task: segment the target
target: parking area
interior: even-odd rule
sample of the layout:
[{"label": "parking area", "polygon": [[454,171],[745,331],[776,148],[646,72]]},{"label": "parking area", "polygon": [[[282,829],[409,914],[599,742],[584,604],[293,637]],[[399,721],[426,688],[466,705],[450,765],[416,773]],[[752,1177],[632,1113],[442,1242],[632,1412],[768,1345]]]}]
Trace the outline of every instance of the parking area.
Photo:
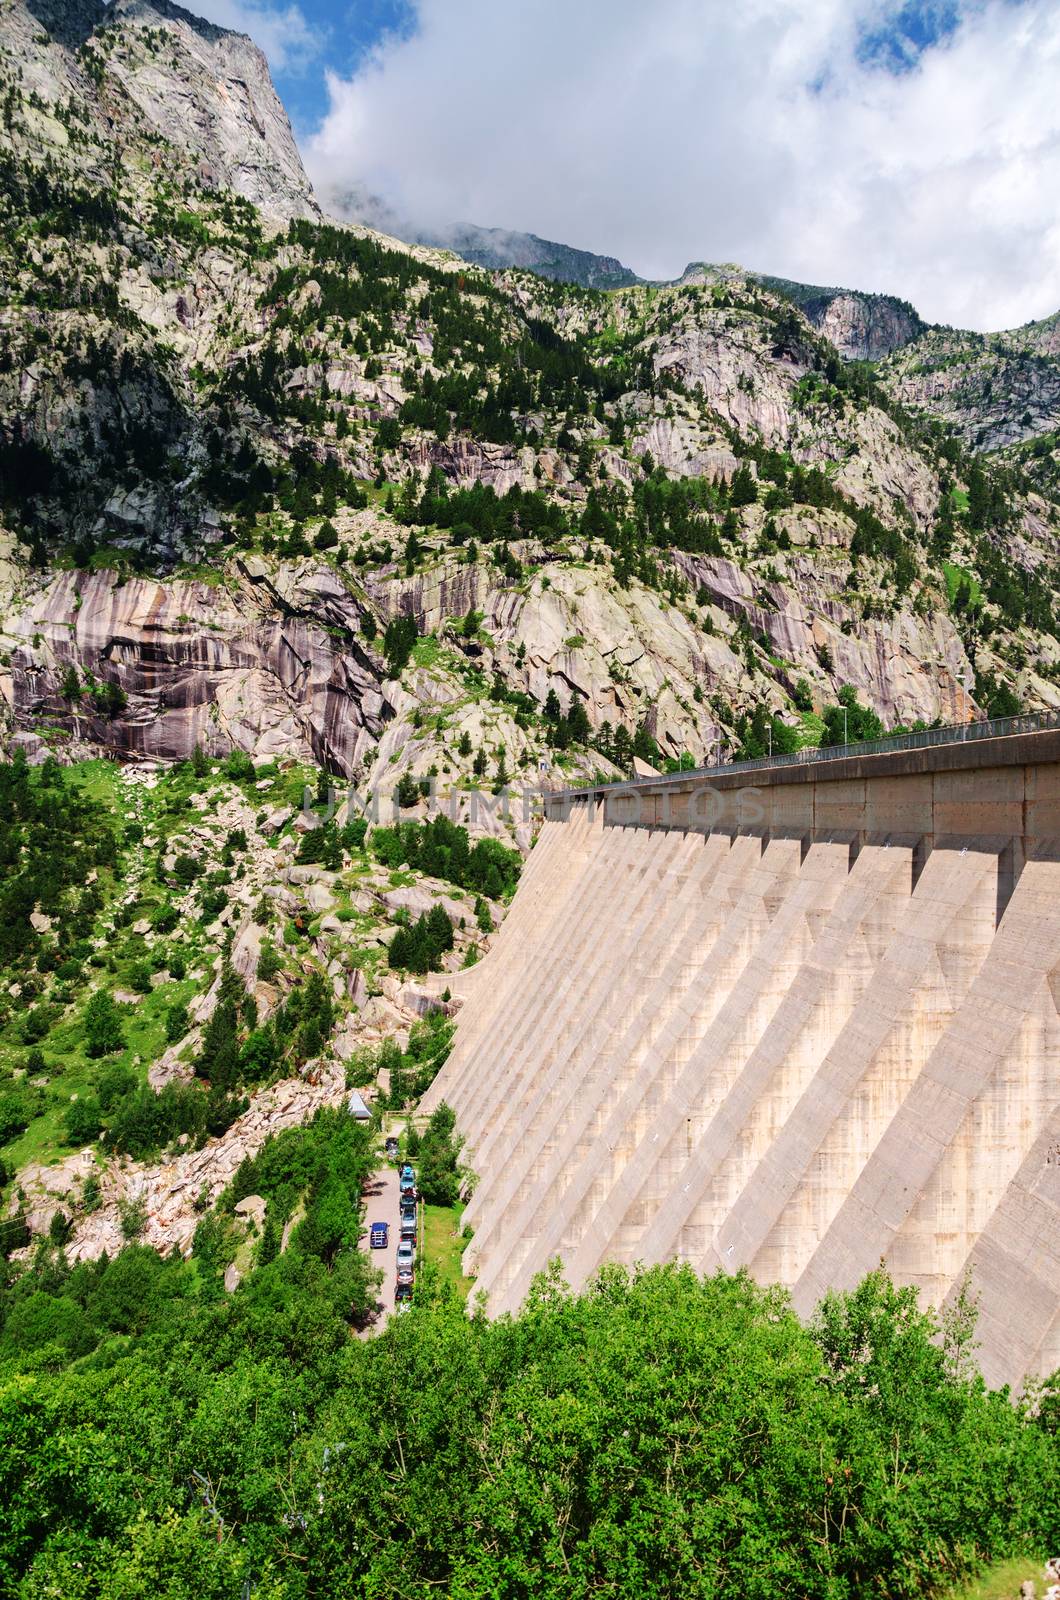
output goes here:
[{"label": "parking area", "polygon": [[[361,1246],[369,1256],[372,1266],[382,1269],[384,1276],[379,1292],[377,1317],[366,1332],[374,1332],[383,1327],[394,1310],[396,1281],[396,1256],[399,1239],[400,1210],[399,1205],[399,1174],[395,1167],[383,1167],[374,1172],[365,1190],[366,1213],[364,1230],[360,1239]],[[381,1221],[388,1224],[389,1231],[386,1249],[369,1249],[369,1233],[372,1223]]]}]

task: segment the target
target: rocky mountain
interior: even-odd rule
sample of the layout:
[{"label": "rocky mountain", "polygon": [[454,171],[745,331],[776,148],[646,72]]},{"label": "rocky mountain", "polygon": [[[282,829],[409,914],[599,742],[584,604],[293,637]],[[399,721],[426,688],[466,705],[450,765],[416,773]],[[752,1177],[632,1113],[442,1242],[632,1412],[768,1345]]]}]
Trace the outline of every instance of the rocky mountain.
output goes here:
[{"label": "rocky mountain", "polygon": [[[855,733],[1060,703],[1060,491],[1055,432],[1056,321],[990,340],[922,326],[910,308],[883,298],[774,282],[733,267],[694,266],[674,285],[631,282],[618,264],[533,240],[513,266],[489,229],[462,242],[491,266],[321,216],[258,50],[164,0],[0,0],[0,691],[5,750],[41,769],[0,767],[9,812],[25,808],[49,868],[6,898],[7,966],[0,992],[0,1100],[9,1215],[40,1233],[65,1206],[75,1254],[114,1249],[142,1202],[149,1242],[187,1249],[210,1202],[269,1134],[340,1100],[351,1083],[379,1096],[421,1080],[445,1044],[409,971],[458,970],[488,940],[533,832],[533,810],[502,805],[509,784],[557,786],[632,768],[758,755],[830,738],[840,700]],[[113,989],[122,1083],[83,1052],[90,1004]],[[57,854],[50,815],[75,816],[78,785],[110,808]],[[429,795],[465,836],[426,833]],[[22,834],[0,863],[0,875],[33,854]],[[62,803],[35,813],[33,795],[68,783]],[[608,290],[560,281],[561,271],[614,281]],[[418,829],[390,834],[395,799]]]},{"label": "rocky mountain", "polygon": [[882,370],[888,389],[901,403],[941,418],[973,450],[992,452],[1055,432],[1060,422],[1060,318],[1060,314],[1007,332],[983,335],[949,328],[932,329],[893,355]]},{"label": "rocky mountain", "polygon": [[746,273],[738,266],[692,262],[686,268],[680,283],[719,285],[749,277],[793,303],[844,359],[875,362],[917,339],[925,330],[925,324],[911,305],[893,296],[809,285],[776,276]]},{"label": "rocky mountain", "polygon": [[165,0],[114,0],[112,6],[87,0],[34,0],[33,6],[4,5],[5,53],[31,96],[35,93],[49,107],[77,104],[77,120],[99,129],[103,145],[173,146],[191,157],[197,179],[204,188],[231,192],[253,203],[267,219],[319,215],[284,108],[274,89],[264,55],[248,37],[218,27]]},{"label": "rocky mountain", "polygon": [[677,280],[645,280],[616,259],[516,231],[463,225],[428,232],[400,221],[377,197],[366,203],[364,197],[337,197],[338,212],[383,227],[388,234],[453,251],[464,260],[494,272],[516,267],[556,281],[599,290],[627,288],[638,284],[669,288],[675,284],[721,284],[731,277],[755,279],[766,288],[792,301],[845,359],[876,362],[916,340],[927,328],[913,306],[893,296],[809,285],[775,276],[745,273],[741,267],[691,262]]},{"label": "rocky mountain", "polygon": [[846,359],[876,362],[916,340],[927,327],[909,302],[884,294],[871,294],[839,288],[822,288],[764,275],[759,278],[766,287],[783,294],[799,306],[808,319]]},{"label": "rocky mountain", "polygon": [[[516,268],[487,272],[451,254],[321,220],[259,52],[163,0],[123,0],[110,10],[4,1],[5,349],[0,375],[4,515],[12,537],[4,577],[5,692],[14,729],[55,743],[166,757],[239,746],[260,757],[283,748],[361,779],[384,757],[393,774],[550,771],[552,781],[625,762],[633,742],[656,760],[754,751],[771,716],[794,742],[820,737],[822,713],[846,684],[889,726],[1058,700],[1054,612],[1057,510],[1047,470],[972,454],[971,417],[979,398],[914,382],[913,371],[944,339],[899,302],[766,280],[733,267],[692,266],[677,284],[586,291]],[[1028,363],[1051,363],[1049,333],[1023,331]],[[878,380],[843,360],[889,349]],[[1015,378],[993,391],[1004,416]]]}]

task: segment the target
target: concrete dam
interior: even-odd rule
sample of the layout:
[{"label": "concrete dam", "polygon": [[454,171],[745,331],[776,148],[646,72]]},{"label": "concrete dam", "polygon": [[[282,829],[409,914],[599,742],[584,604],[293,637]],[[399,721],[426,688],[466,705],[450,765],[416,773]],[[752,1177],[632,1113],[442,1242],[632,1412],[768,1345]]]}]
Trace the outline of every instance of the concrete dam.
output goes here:
[{"label": "concrete dam", "polygon": [[979,1305],[977,1358],[990,1384],[1015,1383],[1060,1365],[1060,731],[1046,730],[836,759],[669,778],[554,797],[493,951],[452,985],[463,999],[453,1051],[424,1103],[452,1105],[477,1182],[465,1216],[475,1233],[465,1259],[495,1315],[518,1308],[536,1274],[558,1255],[571,1286],[582,1287],[603,1263],[689,1262],[699,1272],[748,1270],[758,1281],[784,1283],[805,1315],[829,1288],[851,1288],[879,1263],[941,1308],[967,1282]]}]

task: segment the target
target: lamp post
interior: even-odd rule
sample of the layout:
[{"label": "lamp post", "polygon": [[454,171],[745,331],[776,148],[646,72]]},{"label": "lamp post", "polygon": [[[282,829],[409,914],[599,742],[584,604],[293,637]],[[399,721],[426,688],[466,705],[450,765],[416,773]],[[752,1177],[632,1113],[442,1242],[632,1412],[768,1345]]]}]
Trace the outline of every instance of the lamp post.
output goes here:
[{"label": "lamp post", "polygon": [[848,710],[844,705],[843,709],[844,723],[844,745],[849,744],[848,731]]}]

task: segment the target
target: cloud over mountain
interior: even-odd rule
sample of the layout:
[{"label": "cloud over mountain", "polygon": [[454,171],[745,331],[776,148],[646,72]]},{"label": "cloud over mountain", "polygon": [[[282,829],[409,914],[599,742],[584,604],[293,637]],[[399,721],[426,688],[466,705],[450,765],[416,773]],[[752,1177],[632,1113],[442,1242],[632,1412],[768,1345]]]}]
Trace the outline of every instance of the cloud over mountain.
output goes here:
[{"label": "cloud over mountain", "polygon": [[616,255],[644,276],[673,277],[689,259],[736,259],[761,271],[904,294],[930,319],[979,328],[1002,327],[1047,314],[1060,305],[1060,228],[1054,202],[1060,186],[1060,12],[1051,0],[981,0],[963,7],[862,0],[748,0],[735,8],[701,0],[579,0],[538,0],[513,8],[485,0],[419,0],[415,29],[385,37],[350,77],[328,74],[329,107],[305,154],[324,198],[359,184],[423,227],[463,220],[518,229]]}]

